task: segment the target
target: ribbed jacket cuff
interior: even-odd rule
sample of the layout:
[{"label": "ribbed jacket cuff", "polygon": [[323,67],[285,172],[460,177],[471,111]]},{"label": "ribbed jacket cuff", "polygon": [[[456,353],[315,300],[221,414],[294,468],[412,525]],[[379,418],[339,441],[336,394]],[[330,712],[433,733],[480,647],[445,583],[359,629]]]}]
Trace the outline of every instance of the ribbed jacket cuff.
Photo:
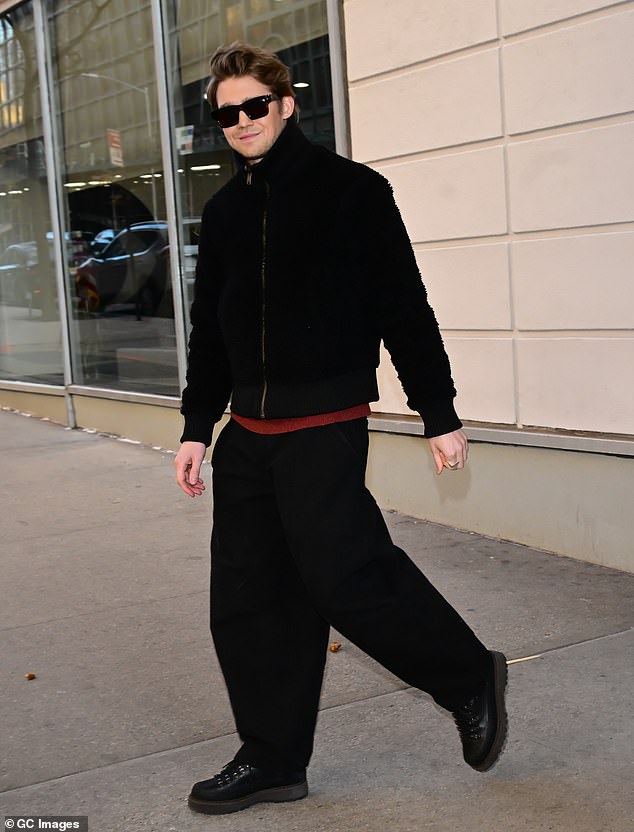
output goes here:
[{"label": "ribbed jacket cuff", "polygon": [[419,412],[423,420],[425,429],[424,436],[430,438],[446,434],[462,428],[462,423],[456,413],[452,399],[440,402],[436,402],[432,405]]},{"label": "ribbed jacket cuff", "polygon": [[207,414],[195,413],[184,414],[185,425],[183,433],[180,439],[181,443],[188,441],[203,442],[207,447],[211,445],[214,425],[214,421]]}]

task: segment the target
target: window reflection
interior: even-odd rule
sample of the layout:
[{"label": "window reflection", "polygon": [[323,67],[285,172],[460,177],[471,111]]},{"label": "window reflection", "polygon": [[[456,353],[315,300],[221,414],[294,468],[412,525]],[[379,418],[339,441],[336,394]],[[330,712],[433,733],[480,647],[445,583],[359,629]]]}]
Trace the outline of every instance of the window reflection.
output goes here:
[{"label": "window reflection", "polygon": [[62,151],[61,167],[65,204],[65,249],[72,328],[73,373],[77,383],[177,395],[179,391],[162,162],[159,129],[151,12],[148,0],[131,6],[115,0],[48,0],[56,98],[57,131]]},{"label": "window reflection", "polygon": [[8,379],[63,384],[63,363],[61,347],[61,327],[58,314],[46,167],[45,161],[32,8],[30,3],[12,10],[0,18],[0,376]]}]

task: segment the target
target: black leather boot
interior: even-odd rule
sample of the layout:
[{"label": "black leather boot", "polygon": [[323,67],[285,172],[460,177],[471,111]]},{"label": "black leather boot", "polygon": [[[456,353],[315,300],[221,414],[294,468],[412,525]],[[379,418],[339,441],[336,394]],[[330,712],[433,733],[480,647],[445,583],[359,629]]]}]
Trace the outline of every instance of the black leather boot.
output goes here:
[{"label": "black leather boot", "polygon": [[238,811],[261,802],[283,802],[301,799],[307,795],[308,789],[305,770],[296,772],[265,770],[251,764],[233,760],[224,766],[220,773],[210,779],[195,783],[187,802],[190,808],[195,811],[207,814],[224,814]]},{"label": "black leather boot", "polygon": [[507,664],[505,656],[501,652],[490,651],[491,660],[491,671],[483,689],[453,713],[462,743],[464,760],[473,768],[482,772],[489,770],[498,760],[503,750],[507,734],[508,721],[505,704],[505,693],[507,681]]}]

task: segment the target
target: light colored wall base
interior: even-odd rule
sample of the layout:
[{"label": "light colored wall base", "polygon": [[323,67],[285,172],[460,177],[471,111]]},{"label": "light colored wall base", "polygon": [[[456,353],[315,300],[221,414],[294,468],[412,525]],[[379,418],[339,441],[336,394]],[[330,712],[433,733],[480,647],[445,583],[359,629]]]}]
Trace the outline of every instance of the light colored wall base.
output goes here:
[{"label": "light colored wall base", "polygon": [[467,467],[463,471],[435,474],[426,441],[419,437],[372,432],[367,483],[380,506],[447,525],[521,543],[578,559],[627,571],[634,572],[634,521],[632,511],[632,484],[634,480],[634,459],[540,448],[472,443]]},{"label": "light colored wall base", "polygon": [[179,438],[182,432],[182,417],[176,408],[164,407],[140,403],[88,397],[83,395],[73,397],[75,411],[78,427],[98,428],[98,430],[166,449],[177,450],[179,446]]},{"label": "light colored wall base", "polygon": [[[182,429],[182,417],[176,407],[164,407],[156,405],[81,395],[73,395],[72,399],[78,428],[88,428],[172,450],[177,450]],[[0,389],[0,405],[41,417],[46,417],[66,426],[68,421],[63,392],[56,395]]]},{"label": "light colored wall base", "polygon": [[66,406],[63,393],[56,395],[43,394],[0,389],[0,406],[50,419],[55,422],[65,425],[68,425]]}]

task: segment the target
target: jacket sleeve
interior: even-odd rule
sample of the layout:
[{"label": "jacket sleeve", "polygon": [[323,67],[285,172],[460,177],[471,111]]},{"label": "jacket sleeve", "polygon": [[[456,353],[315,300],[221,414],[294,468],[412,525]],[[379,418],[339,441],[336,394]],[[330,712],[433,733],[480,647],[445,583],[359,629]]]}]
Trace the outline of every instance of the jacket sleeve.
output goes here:
[{"label": "jacket sleeve", "polygon": [[218,320],[218,303],[220,288],[220,276],[213,262],[214,232],[213,210],[211,202],[207,202],[202,217],[194,287],[194,297],[191,309],[191,331],[188,348],[188,362],[185,388],[183,392],[181,412],[184,416],[185,426],[180,441],[198,441],[210,446],[214,424],[220,419],[228,404],[232,388],[230,368]]},{"label": "jacket sleeve", "polygon": [[383,176],[375,172],[366,177],[364,183],[355,187],[350,195],[354,203],[348,206],[346,225],[349,231],[348,245],[355,262],[363,267],[369,280],[370,304],[379,333],[390,355],[406,395],[408,406],[420,414],[425,424],[425,437],[438,436],[458,429],[463,425],[455,412],[453,401],[456,394],[448,358],[434,313],[429,303],[409,237],[394,198],[391,185]]}]

